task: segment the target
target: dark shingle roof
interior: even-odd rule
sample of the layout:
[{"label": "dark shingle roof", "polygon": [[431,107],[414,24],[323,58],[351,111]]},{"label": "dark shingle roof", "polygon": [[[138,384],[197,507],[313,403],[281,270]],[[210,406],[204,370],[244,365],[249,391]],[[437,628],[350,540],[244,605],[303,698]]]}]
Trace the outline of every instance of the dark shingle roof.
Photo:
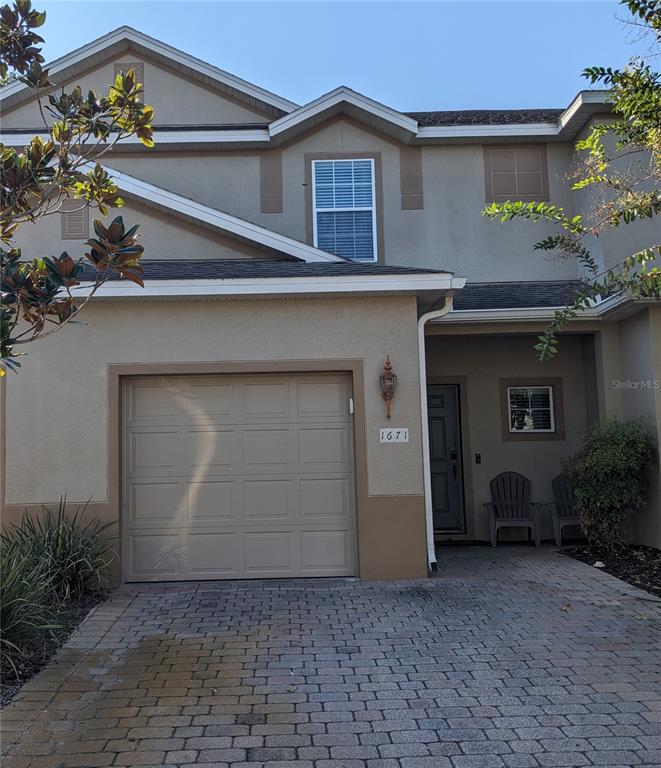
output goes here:
[{"label": "dark shingle roof", "polygon": [[491,283],[467,283],[463,290],[455,292],[453,305],[455,310],[500,309],[546,307],[559,307],[572,303],[581,285],[580,281],[550,281],[546,282],[513,282]]},{"label": "dark shingle roof", "polygon": [[[362,264],[345,261],[339,262],[320,262],[308,263],[297,261],[243,259],[245,260],[143,260],[144,279],[149,280],[182,279],[243,279],[252,278],[259,279],[299,277],[316,277],[399,275],[406,275],[423,273],[438,274],[440,270],[405,267],[375,264]],[[91,275],[89,270],[85,276]]]},{"label": "dark shingle roof", "polygon": [[464,110],[442,111],[408,112],[404,114],[416,120],[422,127],[441,126],[520,124],[546,122],[556,122],[563,111],[562,109],[518,109],[516,110]]}]

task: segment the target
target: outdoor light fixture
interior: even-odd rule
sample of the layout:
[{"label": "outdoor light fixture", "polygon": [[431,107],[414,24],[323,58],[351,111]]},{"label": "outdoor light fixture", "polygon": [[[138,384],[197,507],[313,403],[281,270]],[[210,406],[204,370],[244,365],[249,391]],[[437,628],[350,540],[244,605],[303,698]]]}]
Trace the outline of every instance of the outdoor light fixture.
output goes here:
[{"label": "outdoor light fixture", "polygon": [[379,378],[379,383],[382,394],[382,397],[386,404],[386,416],[388,420],[391,418],[391,402],[394,396],[397,386],[398,376],[392,372],[392,364],[388,355],[384,364],[383,373]]}]

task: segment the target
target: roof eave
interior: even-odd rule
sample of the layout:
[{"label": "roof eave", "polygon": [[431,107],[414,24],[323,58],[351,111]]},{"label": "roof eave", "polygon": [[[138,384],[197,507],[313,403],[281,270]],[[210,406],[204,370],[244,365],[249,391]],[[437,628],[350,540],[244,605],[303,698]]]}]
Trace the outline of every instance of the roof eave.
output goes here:
[{"label": "roof eave", "polygon": [[[459,289],[465,280],[448,273],[424,274],[343,276],[314,276],[278,278],[227,278],[209,279],[145,280],[144,288],[128,281],[107,281],[95,293],[94,299],[138,299],[239,298],[294,298],[369,295],[395,295],[436,296]],[[82,298],[88,294],[93,284],[83,281],[77,289]]]}]

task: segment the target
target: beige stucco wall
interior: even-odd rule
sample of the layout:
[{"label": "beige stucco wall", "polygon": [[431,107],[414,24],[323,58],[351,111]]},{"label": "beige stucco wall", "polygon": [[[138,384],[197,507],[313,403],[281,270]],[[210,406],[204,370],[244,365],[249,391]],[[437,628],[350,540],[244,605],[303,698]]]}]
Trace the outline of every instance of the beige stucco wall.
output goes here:
[{"label": "beige stucco wall", "polygon": [[224,153],[196,152],[160,154],[154,153],[133,153],[122,155],[109,155],[104,158],[104,163],[121,171],[209,206],[254,222],[285,234],[292,234],[277,224],[281,221],[281,214],[260,214],[260,172],[259,154],[255,152],[228,152]]},{"label": "beige stucco wall", "polygon": [[[106,162],[120,170],[300,240],[307,240],[307,218],[305,155],[317,153],[381,153],[383,204],[382,218],[384,255],[387,263],[447,269],[475,281],[572,279],[577,275],[574,261],[553,261],[532,250],[534,243],[550,232],[545,226],[516,222],[505,224],[490,221],[480,214],[485,202],[484,158],[482,145],[427,146],[422,149],[424,210],[401,210],[400,145],[346,120],[334,120],[282,149],[283,214],[264,214],[260,212],[259,152],[206,152],[202,155],[182,153],[112,156]],[[552,202],[572,211],[572,199],[564,179],[572,151],[568,144],[548,144],[549,183]]]},{"label": "beige stucco wall", "polygon": [[[90,88],[99,93],[106,93],[114,80],[114,64],[144,63],[144,101],[155,109],[154,125],[218,124],[268,122],[271,118],[248,106],[218,92],[207,89],[171,69],[153,63],[128,51],[110,61],[77,76],[63,85],[66,91],[80,84],[84,92]],[[16,128],[35,129],[43,126],[36,101],[31,101],[2,114],[3,127],[7,129]]]},{"label": "beige stucco wall", "polygon": [[[144,260],[190,259],[194,260],[217,259],[272,258],[274,253],[253,247],[177,217],[171,213],[165,213],[131,199],[125,199],[125,204],[120,208],[111,210],[108,216],[100,216],[96,210],[89,210],[90,237],[95,237],[92,224],[94,219],[100,218],[106,226],[117,216],[122,216],[126,227],[139,224],[139,241],[145,247]],[[55,212],[34,223],[25,225],[19,230],[15,239],[16,246],[22,249],[24,258],[40,257],[44,255],[57,255],[66,250],[73,258],[78,258],[89,249],[84,239],[61,239],[61,213]]]},{"label": "beige stucco wall", "polygon": [[[582,335],[563,336],[557,357],[543,364],[537,361],[533,348],[535,336],[433,336],[427,338],[427,370],[430,377],[466,377],[466,399],[462,404],[462,419],[467,427],[464,431],[464,474],[466,490],[467,539],[489,540],[487,519],[482,504],[490,500],[489,481],[501,471],[518,471],[532,481],[532,501],[547,502],[552,499],[551,479],[561,471],[561,460],[576,451],[580,445],[580,432],[586,426],[588,398],[594,397],[594,385],[585,366],[587,340]],[[501,425],[502,407],[499,379],[536,378],[561,378],[563,391],[565,439],[516,442],[503,440]],[[546,515],[543,528],[544,538],[552,538],[550,519]],[[499,533],[503,537],[526,535],[517,531]],[[475,464],[475,453],[481,453],[481,464]]]},{"label": "beige stucco wall", "polygon": [[[642,418],[657,436],[661,435],[661,308],[657,307],[644,310],[633,316],[618,323],[618,350],[620,363],[618,377],[609,383],[619,394],[619,415],[625,420]],[[632,531],[634,541],[653,545],[661,548],[661,459],[658,452],[650,478],[648,506],[634,517]]]},{"label": "beige stucco wall", "polygon": [[[65,491],[71,501],[107,499],[107,364],[118,363],[191,361],[249,361],[359,358],[364,362],[368,491],[370,495],[416,495],[422,493],[415,299],[391,298],[274,300],[270,301],[98,302],[85,310],[86,325],[72,326],[46,341],[33,344],[18,376],[10,376],[7,385],[7,431],[6,500],[8,504],[53,502]],[[410,444],[380,445],[377,429],[386,425],[384,405],[379,395],[378,380],[386,354],[390,354],[400,377],[392,424],[411,428]]]}]

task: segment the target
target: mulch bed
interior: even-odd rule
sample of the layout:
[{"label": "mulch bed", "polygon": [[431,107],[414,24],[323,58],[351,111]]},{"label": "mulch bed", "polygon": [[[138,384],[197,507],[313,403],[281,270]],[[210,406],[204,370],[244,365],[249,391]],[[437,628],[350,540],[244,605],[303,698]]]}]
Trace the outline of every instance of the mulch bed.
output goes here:
[{"label": "mulch bed", "polygon": [[57,629],[37,633],[32,639],[25,643],[25,653],[19,660],[14,659],[15,670],[9,665],[5,665],[0,672],[0,707],[6,706],[20,689],[22,685],[40,671],[53,657],[91,610],[105,599],[106,594],[98,594],[86,596],[70,603],[54,618],[53,623],[58,625]]},{"label": "mulch bed", "polygon": [[632,546],[614,555],[610,555],[592,545],[560,549],[561,554],[567,555],[590,565],[600,561],[604,563],[602,570],[626,582],[661,598],[661,551],[652,547],[642,546]]}]

